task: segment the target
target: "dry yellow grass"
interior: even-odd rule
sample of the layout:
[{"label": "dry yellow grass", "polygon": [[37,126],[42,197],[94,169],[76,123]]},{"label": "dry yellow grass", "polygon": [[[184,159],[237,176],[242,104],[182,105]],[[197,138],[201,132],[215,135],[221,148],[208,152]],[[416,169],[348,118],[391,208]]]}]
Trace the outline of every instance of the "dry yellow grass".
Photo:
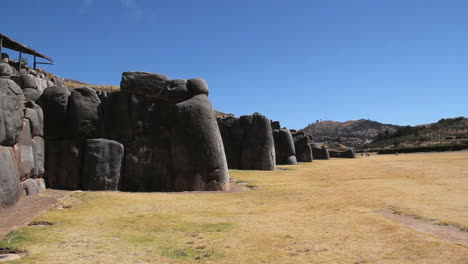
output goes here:
[{"label": "dry yellow grass", "polygon": [[249,171],[231,171],[231,176],[261,187],[257,190],[233,193],[130,193],[110,192],[76,193],[64,203],[72,204],[64,209],[50,209],[35,221],[53,221],[54,225],[40,228],[24,227],[6,237],[0,245],[26,249],[30,256],[11,263],[352,263],[468,263],[468,247],[447,242],[436,237],[417,231],[385,218],[375,211],[382,209],[392,209],[401,213],[468,227],[468,152],[461,152],[376,156],[352,160],[338,159],[285,167],[275,172]]}]

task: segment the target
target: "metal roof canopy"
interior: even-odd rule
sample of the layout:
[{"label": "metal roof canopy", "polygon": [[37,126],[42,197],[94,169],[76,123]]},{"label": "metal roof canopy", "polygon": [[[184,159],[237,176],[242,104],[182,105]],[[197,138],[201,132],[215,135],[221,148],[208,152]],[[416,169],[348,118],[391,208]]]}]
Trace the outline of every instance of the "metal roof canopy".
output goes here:
[{"label": "metal roof canopy", "polygon": [[[45,55],[40,53],[33,49],[9,37],[5,35],[0,33],[0,54],[1,52],[1,48],[3,47],[20,52],[20,59],[21,57],[21,53],[29,54],[34,56],[34,68],[36,68],[36,64],[55,64],[55,62],[49,57]],[[36,57],[44,58],[45,59],[51,62],[52,63],[44,63],[36,62]]]}]

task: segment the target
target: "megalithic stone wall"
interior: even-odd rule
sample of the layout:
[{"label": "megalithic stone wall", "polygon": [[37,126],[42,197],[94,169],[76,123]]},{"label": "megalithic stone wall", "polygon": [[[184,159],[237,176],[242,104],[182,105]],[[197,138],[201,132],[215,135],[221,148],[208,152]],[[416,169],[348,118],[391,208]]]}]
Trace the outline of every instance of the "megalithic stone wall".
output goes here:
[{"label": "megalithic stone wall", "polygon": [[309,143],[309,136],[307,135],[303,132],[298,132],[293,134],[295,148],[297,161],[300,162],[311,162],[313,161],[313,157],[311,145]]},{"label": "megalithic stone wall", "polygon": [[208,87],[203,79],[181,80],[172,80],[161,74],[141,72],[125,72],[122,77],[121,91],[109,93],[96,93],[92,88],[82,87],[71,90],[63,87],[54,87],[46,89],[37,102],[43,107],[45,119],[46,157],[46,174],[47,182],[51,188],[66,189],[145,191],[210,191],[229,190],[229,178],[223,144],[216,121],[214,110],[208,98]]},{"label": "megalithic stone wall", "polygon": [[254,113],[253,115],[237,117],[217,118],[218,124],[222,137],[229,168],[233,169],[254,170],[274,170],[276,166],[275,152],[273,135],[269,119],[258,113]]},{"label": "megalithic stone wall", "polygon": [[311,146],[314,159],[321,160],[328,160],[330,157],[329,153],[328,148],[325,144],[313,143]]},{"label": "megalithic stone wall", "polygon": [[14,205],[23,195],[33,195],[46,188],[42,178],[44,174],[44,154],[43,127],[43,116],[42,109],[32,101],[26,101],[22,88],[9,77],[0,77],[0,208]]},{"label": "megalithic stone wall", "polygon": [[275,145],[276,157],[276,163],[283,165],[297,165],[296,152],[293,138],[289,129],[284,128],[278,129],[273,130],[274,141]]}]

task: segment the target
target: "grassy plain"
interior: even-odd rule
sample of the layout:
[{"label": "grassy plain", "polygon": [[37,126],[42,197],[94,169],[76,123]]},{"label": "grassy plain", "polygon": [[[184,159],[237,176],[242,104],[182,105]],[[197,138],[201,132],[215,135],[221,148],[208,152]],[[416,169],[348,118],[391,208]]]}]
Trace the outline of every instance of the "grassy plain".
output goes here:
[{"label": "grassy plain", "polygon": [[461,229],[468,227],[468,151],[439,153],[385,155],[354,159],[335,159],[296,166],[283,166],[278,171],[231,171],[231,177],[262,188],[242,192],[222,193],[147,193],[91,192],[75,193],[59,208],[50,209],[34,220],[53,222],[52,226],[38,227],[24,227],[11,233],[0,243],[0,247],[20,248],[28,251],[29,256],[10,263],[347,263],[355,264],[374,263],[468,263],[468,248],[410,228],[381,215],[376,211],[386,209],[424,219],[436,219],[442,224],[456,225]]}]

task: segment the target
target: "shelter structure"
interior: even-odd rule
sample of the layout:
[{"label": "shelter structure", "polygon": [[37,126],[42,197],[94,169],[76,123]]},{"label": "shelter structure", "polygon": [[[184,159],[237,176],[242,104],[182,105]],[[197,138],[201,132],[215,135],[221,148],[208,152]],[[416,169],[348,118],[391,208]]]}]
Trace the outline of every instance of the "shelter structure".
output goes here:
[{"label": "shelter structure", "polygon": [[[12,38],[0,33],[0,55],[2,52],[2,48],[7,48],[19,52],[19,63],[18,65],[19,69],[17,70],[21,70],[21,62],[22,54],[28,54],[34,56],[34,69],[38,68],[37,67],[37,64],[49,64],[54,65],[55,63],[52,58],[49,57],[13,39]],[[39,62],[37,61],[37,57],[45,59],[50,62]]]}]

